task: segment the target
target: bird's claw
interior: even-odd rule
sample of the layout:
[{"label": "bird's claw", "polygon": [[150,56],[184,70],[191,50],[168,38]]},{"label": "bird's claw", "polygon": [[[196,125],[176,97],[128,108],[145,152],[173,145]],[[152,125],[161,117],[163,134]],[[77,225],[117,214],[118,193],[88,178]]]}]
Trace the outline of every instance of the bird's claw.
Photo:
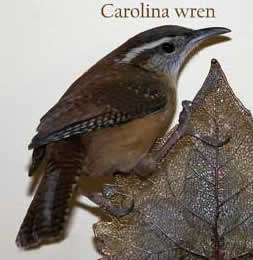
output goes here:
[{"label": "bird's claw", "polygon": [[231,137],[229,137],[229,136],[224,139],[226,140],[219,140],[215,138],[210,136],[202,135],[193,131],[187,131],[187,135],[188,134],[194,137],[199,140],[200,140],[206,144],[214,147],[221,147],[226,144],[230,141]]}]

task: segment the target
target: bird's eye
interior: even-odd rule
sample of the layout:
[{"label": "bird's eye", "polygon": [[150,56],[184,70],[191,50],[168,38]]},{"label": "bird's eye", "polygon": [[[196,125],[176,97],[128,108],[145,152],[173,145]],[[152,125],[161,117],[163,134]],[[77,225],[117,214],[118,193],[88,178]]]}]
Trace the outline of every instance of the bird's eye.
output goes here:
[{"label": "bird's eye", "polygon": [[167,42],[162,44],[162,48],[166,53],[170,53],[174,52],[175,48],[175,47],[173,43],[169,43]]}]

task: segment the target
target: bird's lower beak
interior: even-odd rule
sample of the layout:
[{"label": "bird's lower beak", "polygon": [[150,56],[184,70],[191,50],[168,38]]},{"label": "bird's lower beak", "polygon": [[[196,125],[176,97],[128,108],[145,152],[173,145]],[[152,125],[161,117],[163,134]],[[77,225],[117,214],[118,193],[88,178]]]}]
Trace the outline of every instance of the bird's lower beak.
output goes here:
[{"label": "bird's lower beak", "polygon": [[209,27],[211,28],[207,28],[196,30],[195,30],[189,35],[189,39],[188,43],[193,44],[201,42],[204,40],[205,40],[214,36],[223,34],[231,32],[231,30],[226,28],[220,27]]}]

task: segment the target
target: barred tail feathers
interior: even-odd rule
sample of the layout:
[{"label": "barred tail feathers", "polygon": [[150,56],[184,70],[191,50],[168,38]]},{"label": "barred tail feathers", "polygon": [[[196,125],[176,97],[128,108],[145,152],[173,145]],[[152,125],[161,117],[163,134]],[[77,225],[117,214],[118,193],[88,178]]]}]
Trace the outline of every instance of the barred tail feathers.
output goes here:
[{"label": "barred tail feathers", "polygon": [[57,168],[53,165],[48,164],[45,175],[42,178],[41,182],[32,202],[28,210],[17,236],[16,241],[17,246],[26,249],[38,246],[42,243],[53,240],[57,240],[63,236],[65,224],[70,212],[70,208],[71,198],[75,189],[76,184],[78,180],[78,176],[75,170],[71,168]]}]

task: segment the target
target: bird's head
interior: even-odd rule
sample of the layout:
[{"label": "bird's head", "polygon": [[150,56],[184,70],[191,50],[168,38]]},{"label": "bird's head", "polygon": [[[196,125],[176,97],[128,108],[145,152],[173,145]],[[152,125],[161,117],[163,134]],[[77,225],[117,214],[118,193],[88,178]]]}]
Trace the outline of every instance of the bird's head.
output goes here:
[{"label": "bird's head", "polygon": [[123,44],[120,48],[119,56],[117,57],[117,61],[121,63],[134,65],[151,71],[168,73],[176,81],[181,67],[184,61],[191,51],[199,45],[203,41],[214,36],[230,32],[230,30],[226,28],[216,27],[194,30],[178,26],[171,25],[167,25],[154,28],[143,32],[133,37]]}]

